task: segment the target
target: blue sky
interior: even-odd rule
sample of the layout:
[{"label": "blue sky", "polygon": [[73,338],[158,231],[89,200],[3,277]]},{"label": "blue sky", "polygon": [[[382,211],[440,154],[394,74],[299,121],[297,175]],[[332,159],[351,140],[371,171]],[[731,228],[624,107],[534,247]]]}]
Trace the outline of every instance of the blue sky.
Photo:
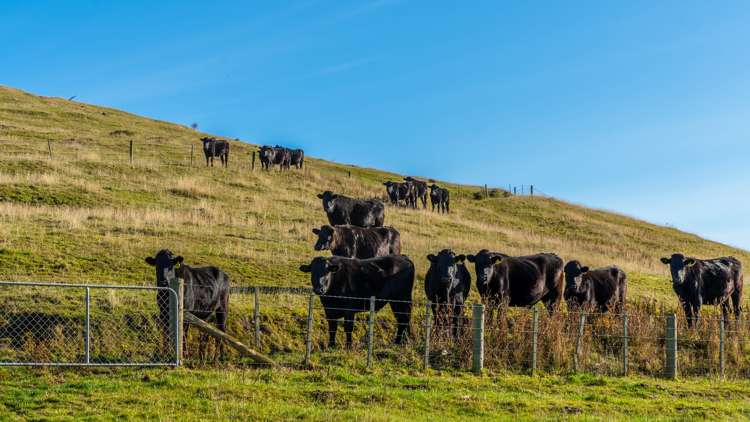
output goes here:
[{"label": "blue sky", "polygon": [[304,148],[311,156],[458,182],[499,186],[533,184],[542,192],[574,202],[617,211],[735,245],[750,249],[750,198],[746,189],[750,181],[748,127],[750,120],[750,2],[661,1],[587,2],[416,1],[412,0],[263,2],[135,1],[121,2],[4,0],[0,5],[1,83],[44,95],[68,97],[185,124],[198,122],[202,130],[259,143],[280,143]]}]

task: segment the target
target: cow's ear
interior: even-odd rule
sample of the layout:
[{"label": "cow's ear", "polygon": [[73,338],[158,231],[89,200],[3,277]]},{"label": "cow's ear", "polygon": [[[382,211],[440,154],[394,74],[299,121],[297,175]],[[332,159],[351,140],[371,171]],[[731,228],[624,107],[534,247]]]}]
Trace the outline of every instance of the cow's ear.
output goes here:
[{"label": "cow's ear", "polygon": [[469,260],[467,261],[474,263],[476,259],[477,258],[473,255],[468,255],[465,257]]},{"label": "cow's ear", "polygon": [[320,199],[323,199],[323,194],[319,194],[316,196]]},{"label": "cow's ear", "polygon": [[466,257],[466,256],[462,254],[457,256],[456,255],[455,259],[454,259],[456,263],[463,262],[465,261]]},{"label": "cow's ear", "polygon": [[314,228],[313,227],[312,232],[317,235],[320,233],[320,229],[316,228]]},{"label": "cow's ear", "polygon": [[148,256],[150,257],[146,257],[145,260],[146,263],[152,266],[154,266],[156,265],[156,261],[155,258]]},{"label": "cow's ear", "polygon": [[692,258],[688,258],[684,260],[686,266],[691,266],[695,264],[696,262],[696,260]]},{"label": "cow's ear", "polygon": [[589,267],[587,266],[585,266],[580,269],[580,270],[582,274],[587,272],[589,271]]},{"label": "cow's ear", "polygon": [[172,264],[182,264],[184,260],[185,259],[181,256],[178,256],[172,259]]},{"label": "cow's ear", "polygon": [[311,272],[311,266],[309,265],[304,264],[299,267],[300,272],[301,271],[307,273]]},{"label": "cow's ear", "polygon": [[389,184],[389,182],[383,182],[383,185],[388,186]]},{"label": "cow's ear", "polygon": [[431,262],[435,262],[436,260],[436,256],[432,254],[428,254],[430,255],[427,255],[427,259]]},{"label": "cow's ear", "polygon": [[662,263],[666,264],[670,264],[671,260],[669,258],[663,257],[660,259]]},{"label": "cow's ear", "polygon": [[502,257],[497,255],[495,255],[491,257],[491,262],[493,263],[497,263],[501,261],[502,261]]}]

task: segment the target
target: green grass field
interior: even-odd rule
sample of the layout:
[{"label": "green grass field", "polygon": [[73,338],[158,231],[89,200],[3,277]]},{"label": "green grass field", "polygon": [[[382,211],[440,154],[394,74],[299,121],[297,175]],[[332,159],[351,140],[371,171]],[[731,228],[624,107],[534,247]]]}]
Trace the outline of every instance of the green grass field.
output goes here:
[{"label": "green grass field", "polygon": [[[154,285],[153,269],[142,260],[163,247],[182,255],[190,265],[216,264],[229,274],[235,286],[261,285],[307,287],[310,280],[296,268],[314,257],[312,228],[327,223],[316,194],[328,189],[356,197],[384,197],[384,180],[398,180],[403,176],[309,157],[305,171],[266,172],[250,169],[250,156],[257,146],[232,140],[229,169],[205,168],[199,138],[204,135],[182,126],[148,119],[111,109],[29,94],[0,86],[0,258],[0,279]],[[477,377],[458,372],[430,373],[383,364],[372,372],[328,358],[326,366],[310,371],[238,369],[122,370],[83,371],[3,369],[1,373],[0,409],[6,418],[31,419],[132,418],[137,419],[178,420],[226,417],[273,420],[303,417],[322,420],[334,417],[359,420],[540,418],[621,419],[748,418],[749,383],[693,379],[677,382],[652,379],[554,375],[532,377],[502,373]],[[452,191],[451,215],[387,207],[385,222],[401,231],[404,253],[412,257],[418,269],[414,298],[423,299],[422,281],[427,268],[426,255],[448,247],[465,254],[484,248],[519,255],[549,250],[594,267],[616,263],[629,274],[629,299],[672,310],[677,306],[666,269],[657,258],[678,251],[703,258],[731,254],[748,263],[749,253],[676,230],[605,211],[589,209],[547,197],[507,196],[497,189],[489,198],[476,199],[482,188],[437,181]],[[1,309],[32,308],[53,314],[76,312],[70,298],[50,294],[22,295],[6,290],[0,294]],[[282,335],[295,323],[282,309],[265,321],[282,343],[299,345],[300,338]],[[247,298],[235,301],[230,331],[243,336],[249,311]],[[121,298],[102,298],[105,307],[122,313]],[[296,316],[304,315],[304,300],[293,306]],[[128,156],[131,141],[134,146],[133,163]]]}]

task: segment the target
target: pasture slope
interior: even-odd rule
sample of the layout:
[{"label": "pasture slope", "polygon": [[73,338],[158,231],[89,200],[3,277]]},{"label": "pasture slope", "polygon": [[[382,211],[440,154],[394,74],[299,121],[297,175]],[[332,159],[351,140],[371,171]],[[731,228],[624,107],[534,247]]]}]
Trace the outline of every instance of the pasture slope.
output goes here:
[{"label": "pasture slope", "polygon": [[[401,180],[399,175],[306,157],[305,171],[273,172],[250,171],[250,157],[256,146],[232,140],[228,169],[206,168],[198,138],[206,135],[179,125],[144,118],[116,110],[30,94],[0,86],[0,278],[6,280],[64,281],[153,285],[153,270],[142,259],[162,248],[171,248],[193,265],[214,264],[228,272],[235,286],[262,285],[305,287],[310,282],[296,267],[314,257],[312,228],[327,223],[315,194],[328,189],[355,197],[384,197],[383,180]],[[606,419],[628,418],[750,418],[750,384],[741,380],[719,384],[709,380],[691,380],[678,383],[651,379],[552,375],[537,377],[507,374],[481,378],[447,371],[426,376],[409,369],[385,366],[368,372],[357,365],[331,363],[309,372],[234,369],[73,371],[63,370],[0,370],[0,412],[11,419],[70,419],[105,416],[178,420],[254,415],[259,419],[306,417],[323,420],[335,416],[362,420],[518,417]],[[401,231],[404,252],[418,265],[415,297],[421,297],[427,254],[448,247],[466,254],[484,248],[516,254],[553,250],[565,259],[578,259],[591,267],[615,263],[629,273],[629,298],[675,307],[667,271],[657,259],[676,250],[703,258],[731,254],[750,264],[748,252],[617,214],[573,205],[553,198],[497,195],[475,200],[479,187],[437,182],[452,191],[451,215],[386,207],[386,223]],[[18,298],[3,293],[0,306]],[[128,155],[131,140],[134,147],[132,164]]]}]

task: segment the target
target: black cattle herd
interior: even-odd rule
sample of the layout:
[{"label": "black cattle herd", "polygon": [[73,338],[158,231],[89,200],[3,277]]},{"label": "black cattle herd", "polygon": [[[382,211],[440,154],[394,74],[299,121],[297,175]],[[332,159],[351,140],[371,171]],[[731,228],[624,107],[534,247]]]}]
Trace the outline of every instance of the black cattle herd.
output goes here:
[{"label": "black cattle herd", "polygon": [[[329,346],[334,347],[338,321],[343,318],[347,346],[351,345],[355,313],[370,311],[373,296],[375,312],[389,304],[397,321],[396,343],[401,343],[410,333],[415,266],[410,258],[402,254],[400,234],[395,228],[384,226],[385,205],[378,199],[357,199],[327,191],[317,195],[330,224],[311,229],[316,236],[315,251],[330,250],[333,256],[315,258],[308,264],[301,265],[298,270],[310,274],[312,289],[320,297],[329,327]],[[484,249],[473,255],[457,254],[449,248],[427,255],[429,268],[425,276],[424,289],[426,297],[431,303],[436,325],[443,320],[452,320],[453,334],[458,334],[471,287],[471,276],[465,261],[473,262],[477,290],[490,318],[499,306],[530,307],[541,302],[550,313],[555,312],[564,299],[570,309],[581,309],[591,312],[622,312],[627,300],[627,275],[616,266],[592,269],[575,260],[566,263],[554,253],[541,253],[525,256],[512,256]],[[731,311],[739,318],[743,284],[742,265],[737,259],[730,257],[702,260],[677,254],[660,259],[671,271],[673,287],[684,310],[689,326],[693,326],[702,305],[720,305],[725,321]],[[229,277],[216,267],[193,268],[182,264],[183,258],[163,249],[154,257],[147,257],[146,262],[155,267],[158,286],[167,286],[167,280],[177,277],[185,280],[185,309],[204,319],[214,314],[219,329],[225,330],[229,300]],[[428,190],[434,211],[449,212],[449,191],[407,176],[402,182],[385,182],[387,197],[393,205],[416,208],[419,200],[425,209]],[[263,146],[260,155],[264,168],[302,166],[305,154],[300,150]],[[221,157],[225,166],[228,158],[228,142],[203,138],[207,161],[210,153]],[[168,299],[159,297],[160,312],[163,319],[168,317]]]}]

